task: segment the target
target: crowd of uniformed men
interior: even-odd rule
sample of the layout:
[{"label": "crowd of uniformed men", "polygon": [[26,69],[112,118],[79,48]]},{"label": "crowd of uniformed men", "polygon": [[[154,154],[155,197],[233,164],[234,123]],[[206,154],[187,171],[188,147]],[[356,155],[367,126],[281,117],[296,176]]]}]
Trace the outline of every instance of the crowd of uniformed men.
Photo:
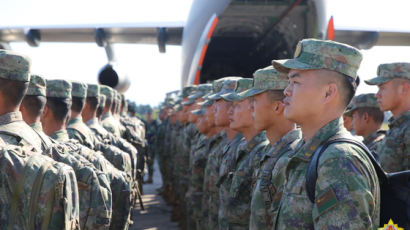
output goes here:
[{"label": "crowd of uniformed men", "polygon": [[[180,221],[182,229],[332,229],[376,229],[380,224],[380,184],[371,158],[379,161],[386,173],[410,170],[410,62],[379,64],[376,77],[366,81],[366,84],[379,86],[377,94],[365,94],[354,96],[360,81],[357,74],[362,58],[360,51],[353,47],[332,41],[306,39],[299,42],[293,59],[272,61],[272,65],[254,72],[253,79],[238,77],[224,77],[210,83],[184,87],[182,90],[168,93],[159,113],[160,123],[149,123],[147,131],[156,130],[154,139],[150,141],[159,162],[164,185],[159,191],[168,202],[174,205],[173,218]],[[343,142],[335,143],[325,148],[316,160],[317,179],[313,183],[313,200],[308,195],[307,171],[319,146],[336,137],[361,140],[373,153],[368,152],[350,143]],[[392,111],[388,132],[381,130],[385,111]]]},{"label": "crowd of uniformed men", "polygon": [[[10,229],[127,229],[131,222],[130,213],[140,197],[141,191],[144,152],[148,150],[148,182],[152,182],[153,158],[157,157],[164,183],[159,192],[174,206],[172,218],[179,221],[182,229],[375,229],[380,224],[380,185],[371,159],[377,158],[386,172],[409,170],[410,118],[410,63],[394,63],[382,64],[378,67],[377,76],[365,82],[379,87],[378,93],[354,96],[359,83],[357,72],[362,60],[361,51],[347,45],[330,41],[306,39],[299,42],[292,60],[273,60],[272,65],[255,71],[253,78],[224,77],[211,83],[184,87],[181,91],[169,92],[161,108],[158,122],[148,115],[147,134],[143,123],[127,110],[127,103],[124,96],[107,86],[62,80],[46,80],[41,76],[30,73],[30,60],[26,57],[8,50],[0,50],[0,226]],[[340,136],[356,139],[359,135],[375,155],[367,154],[363,149],[346,142],[333,144],[323,149],[319,159],[316,151],[327,141]],[[317,175],[313,185],[313,200],[309,196],[312,184],[306,183],[308,173],[315,158]],[[384,110],[393,113],[387,133],[380,130],[384,117]],[[355,133],[356,137],[346,130],[345,126]]]},{"label": "crowd of uniformed men", "polygon": [[128,229],[131,223],[131,211],[141,200],[142,182],[146,144],[144,123],[135,117],[133,106],[127,113],[128,104],[123,95],[108,86],[67,81],[62,79],[46,80],[41,76],[30,73],[30,62],[29,58],[8,50],[0,50],[0,228],[13,230],[50,229],[58,230],[65,229]]}]

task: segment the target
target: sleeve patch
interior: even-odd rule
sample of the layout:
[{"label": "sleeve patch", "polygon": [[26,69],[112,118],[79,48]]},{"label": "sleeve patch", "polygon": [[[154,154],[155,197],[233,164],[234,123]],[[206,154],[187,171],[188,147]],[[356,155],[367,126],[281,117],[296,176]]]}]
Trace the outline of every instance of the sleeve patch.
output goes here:
[{"label": "sleeve patch", "polygon": [[331,188],[321,195],[316,199],[316,203],[318,211],[318,215],[320,216],[320,215],[334,206],[338,203],[338,200],[334,191],[332,188]]}]

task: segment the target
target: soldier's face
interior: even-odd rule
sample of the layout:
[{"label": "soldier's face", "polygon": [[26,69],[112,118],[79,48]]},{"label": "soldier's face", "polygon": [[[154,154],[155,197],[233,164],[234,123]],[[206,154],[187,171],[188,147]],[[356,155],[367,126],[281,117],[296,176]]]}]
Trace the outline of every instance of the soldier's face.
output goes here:
[{"label": "soldier's face", "polygon": [[208,106],[207,109],[206,116],[207,122],[209,126],[214,126],[215,122],[214,111],[214,105],[210,105],[212,106]]},{"label": "soldier's face", "polygon": [[268,94],[269,93],[266,92],[259,94],[253,96],[253,112],[254,126],[256,130],[260,131],[264,130],[272,124],[272,118],[274,117],[271,99],[268,98]]},{"label": "soldier's face", "polygon": [[353,129],[352,121],[352,117],[351,116],[343,115],[344,125],[344,126],[348,131],[352,131]]},{"label": "soldier's face", "polygon": [[396,89],[394,82],[394,80],[391,80],[383,84],[377,86],[379,87],[378,91],[376,95],[377,101],[382,111],[386,111],[394,109],[400,102],[398,95],[398,89]]},{"label": "soldier's face", "polygon": [[363,136],[366,128],[366,120],[364,114],[361,117],[360,114],[359,115],[358,111],[354,111],[352,115],[352,119],[351,123],[352,128],[357,135]]},{"label": "soldier's face", "polygon": [[252,127],[253,125],[252,112],[252,104],[251,104],[249,99],[245,99],[241,101],[234,102],[233,107],[233,112],[231,116],[230,114],[230,128],[237,130],[244,128]]},{"label": "soldier's face", "polygon": [[285,96],[284,103],[285,108],[284,113],[285,118],[296,123],[302,124],[309,121],[313,118],[315,118],[321,113],[322,100],[321,102],[322,84],[318,80],[317,71],[311,70],[291,70],[288,75],[289,79],[289,83],[288,87],[284,91]]},{"label": "soldier's face", "polygon": [[207,132],[209,130],[209,126],[207,122],[207,120],[205,116],[202,116],[198,117],[198,118],[196,122],[196,127],[197,127],[199,132],[203,134]]},{"label": "soldier's face", "polygon": [[225,100],[221,99],[215,102],[215,125],[218,126],[228,126],[229,124],[229,118],[228,111],[230,106],[229,105]]}]

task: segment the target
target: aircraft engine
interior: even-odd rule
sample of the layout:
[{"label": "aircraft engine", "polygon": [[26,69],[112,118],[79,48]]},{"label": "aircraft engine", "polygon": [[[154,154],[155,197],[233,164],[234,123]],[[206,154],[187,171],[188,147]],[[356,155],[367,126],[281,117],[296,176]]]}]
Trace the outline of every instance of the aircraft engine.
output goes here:
[{"label": "aircraft engine", "polygon": [[125,74],[117,64],[113,63],[109,63],[104,66],[101,69],[98,74],[98,81],[100,84],[107,85],[113,88],[122,93],[126,91],[129,87],[130,86],[130,82],[127,75]]}]

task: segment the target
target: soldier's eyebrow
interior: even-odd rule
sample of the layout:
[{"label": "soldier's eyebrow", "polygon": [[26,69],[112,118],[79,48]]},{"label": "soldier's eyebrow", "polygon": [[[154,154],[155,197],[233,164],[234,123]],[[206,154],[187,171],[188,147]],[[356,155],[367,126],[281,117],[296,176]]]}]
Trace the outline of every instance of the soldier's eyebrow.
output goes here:
[{"label": "soldier's eyebrow", "polygon": [[300,78],[300,74],[299,73],[295,73],[293,74],[288,76],[288,79],[299,78]]}]

